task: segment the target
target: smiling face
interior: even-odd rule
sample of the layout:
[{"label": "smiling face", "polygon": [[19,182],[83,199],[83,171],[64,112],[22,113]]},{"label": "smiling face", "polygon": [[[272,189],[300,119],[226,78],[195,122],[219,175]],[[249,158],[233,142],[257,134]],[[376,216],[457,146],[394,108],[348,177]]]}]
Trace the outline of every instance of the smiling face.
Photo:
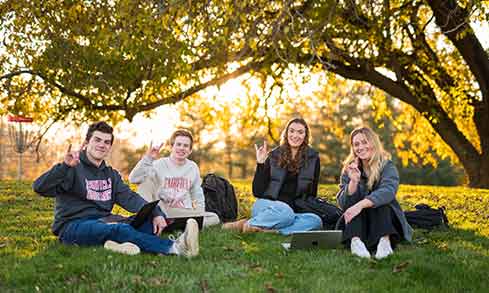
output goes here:
[{"label": "smiling face", "polygon": [[369,141],[364,133],[360,132],[353,136],[352,141],[352,147],[354,155],[359,158],[363,161],[367,162],[372,158],[374,151],[373,144]]},{"label": "smiling face", "polygon": [[306,135],[306,128],[303,124],[294,122],[289,125],[287,132],[287,141],[291,148],[299,148],[303,143],[305,139]]},{"label": "smiling face", "polygon": [[170,157],[176,161],[179,162],[183,161],[191,154],[192,150],[192,143],[189,137],[185,136],[177,136],[174,141],[173,145],[172,145]]},{"label": "smiling face", "polygon": [[93,163],[98,166],[102,161],[109,153],[112,146],[112,134],[99,131],[94,131],[91,137],[86,143],[86,153],[89,160]]}]

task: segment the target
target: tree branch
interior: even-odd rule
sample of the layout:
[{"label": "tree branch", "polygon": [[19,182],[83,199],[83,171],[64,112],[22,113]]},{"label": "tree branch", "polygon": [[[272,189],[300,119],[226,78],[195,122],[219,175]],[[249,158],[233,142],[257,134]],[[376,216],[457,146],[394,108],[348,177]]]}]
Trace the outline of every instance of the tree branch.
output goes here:
[{"label": "tree branch", "polygon": [[[367,82],[408,104],[412,106],[425,117],[438,134],[449,144],[462,162],[480,159],[480,154],[476,149],[458,128],[454,121],[448,115],[441,106],[436,99],[433,92],[429,89],[424,88],[418,92],[412,90],[401,81],[395,81],[375,70],[374,66],[358,65],[347,65],[337,60],[330,62],[334,67],[324,69],[340,75],[348,79],[363,81]],[[402,73],[410,78],[406,79],[412,85],[413,89],[429,85],[423,85],[421,81],[415,80],[415,76],[413,72]],[[431,95],[428,97],[421,97],[419,92]],[[305,61],[311,57],[306,55],[300,58]],[[436,115],[436,120],[430,119],[429,115]]]},{"label": "tree branch", "polygon": [[64,94],[78,99],[91,108],[94,106],[89,98],[72,90],[65,87],[56,81],[47,77],[47,76],[39,72],[38,72],[31,70],[21,70],[13,72],[6,74],[0,77],[0,81],[3,79],[10,79],[16,76],[23,74],[28,74],[36,76],[42,79],[49,84],[57,88]]},{"label": "tree branch", "polygon": [[[480,87],[483,96],[486,101],[486,107],[489,107],[489,78],[489,56],[475,35],[474,31],[466,21],[469,15],[468,11],[458,5],[456,1],[452,0],[427,0],[436,18],[435,20],[437,24],[441,29],[445,36],[447,36],[458,50],[468,65],[471,71],[474,75]],[[489,108],[486,110],[489,112]]]}]

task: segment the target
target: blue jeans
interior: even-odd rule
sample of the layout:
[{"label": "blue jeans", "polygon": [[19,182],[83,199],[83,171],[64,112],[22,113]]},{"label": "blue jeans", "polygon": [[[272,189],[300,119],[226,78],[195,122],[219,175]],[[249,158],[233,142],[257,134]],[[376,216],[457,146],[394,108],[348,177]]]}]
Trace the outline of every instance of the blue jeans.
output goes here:
[{"label": "blue jeans", "polygon": [[152,220],[149,219],[137,229],[128,224],[122,223],[108,224],[99,219],[87,218],[82,218],[71,221],[67,223],[59,237],[60,241],[65,244],[75,244],[83,246],[98,245],[103,245],[108,239],[119,243],[130,242],[137,245],[143,252],[168,254],[170,249],[173,245],[173,241],[168,239],[163,239],[153,234]]},{"label": "blue jeans", "polygon": [[296,232],[306,231],[320,229],[322,226],[322,221],[320,217],[312,213],[294,213],[293,209],[287,204],[283,202],[265,199],[261,199],[256,200],[252,208],[252,216],[248,223],[249,225],[264,228],[277,230],[284,235],[289,235]]}]

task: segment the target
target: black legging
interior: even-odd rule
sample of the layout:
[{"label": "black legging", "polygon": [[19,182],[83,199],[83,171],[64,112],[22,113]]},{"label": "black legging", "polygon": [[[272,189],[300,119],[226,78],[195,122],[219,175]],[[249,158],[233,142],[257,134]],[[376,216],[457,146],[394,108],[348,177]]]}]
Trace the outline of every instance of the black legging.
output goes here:
[{"label": "black legging", "polygon": [[360,238],[365,244],[369,250],[375,249],[381,237],[389,234],[392,247],[394,247],[400,240],[400,232],[402,231],[399,223],[395,215],[392,210],[387,204],[376,208],[369,208],[363,209],[361,213],[351,220],[352,221],[344,227],[343,234],[343,242],[348,245],[349,245],[352,238],[356,236]]}]

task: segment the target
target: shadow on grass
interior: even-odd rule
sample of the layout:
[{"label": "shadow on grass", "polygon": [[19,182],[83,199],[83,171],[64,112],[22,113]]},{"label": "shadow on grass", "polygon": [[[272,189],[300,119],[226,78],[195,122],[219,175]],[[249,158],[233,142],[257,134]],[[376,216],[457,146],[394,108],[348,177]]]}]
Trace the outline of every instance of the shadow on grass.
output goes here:
[{"label": "shadow on grass", "polygon": [[487,273],[489,269],[489,239],[471,231],[454,228],[444,231],[423,232],[416,231],[414,245],[401,244],[393,256],[381,261],[365,260],[353,257],[347,249],[285,252],[280,245],[287,237],[265,233],[253,234],[239,234],[221,230],[216,227],[201,233],[201,255],[191,260],[178,257],[160,257],[152,255],[125,256],[112,253],[100,247],[84,248],[60,245],[49,230],[53,214],[53,201],[34,195],[28,185],[17,187],[0,182],[0,209],[2,217],[0,221],[0,292],[19,291],[82,291],[106,291],[225,292],[375,292],[383,291],[398,292],[487,292]]},{"label": "shadow on grass", "polygon": [[359,259],[352,256],[347,249],[285,252],[280,245],[288,237],[266,234],[238,234],[214,228],[201,233],[201,255],[191,260],[173,256],[157,256],[145,254],[134,256],[117,255],[98,247],[64,246],[52,240],[47,241],[46,246],[31,257],[18,257],[6,267],[6,259],[2,260],[2,291],[17,290],[30,291],[34,290],[49,291],[57,290],[94,291],[116,290],[123,291],[146,291],[163,290],[167,292],[232,291],[243,292],[283,291],[338,292],[357,292],[387,290],[402,291],[484,291],[489,263],[489,239],[464,230],[455,229],[425,233],[417,230],[414,245],[401,244],[393,256],[381,261]]}]

